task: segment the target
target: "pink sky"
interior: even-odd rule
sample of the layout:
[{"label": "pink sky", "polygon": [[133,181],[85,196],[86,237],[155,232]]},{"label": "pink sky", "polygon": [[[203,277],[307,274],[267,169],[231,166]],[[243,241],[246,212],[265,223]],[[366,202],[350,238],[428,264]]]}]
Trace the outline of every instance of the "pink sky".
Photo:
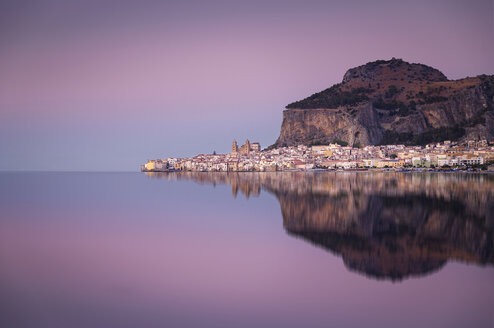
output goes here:
[{"label": "pink sky", "polygon": [[136,170],[139,164],[149,158],[227,151],[233,139],[259,141],[263,147],[275,142],[281,123],[281,114],[285,105],[339,82],[347,69],[374,60],[395,57],[436,67],[452,79],[481,74],[494,74],[494,26],[492,1],[332,1],[251,1],[241,2],[219,1],[206,2],[116,1],[2,1],[0,11],[0,137],[0,169],[85,170]]}]

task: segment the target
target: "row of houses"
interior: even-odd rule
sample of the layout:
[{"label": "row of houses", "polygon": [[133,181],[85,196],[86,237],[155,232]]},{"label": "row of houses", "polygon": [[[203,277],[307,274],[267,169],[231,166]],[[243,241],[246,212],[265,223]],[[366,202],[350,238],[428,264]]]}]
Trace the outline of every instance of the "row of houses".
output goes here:
[{"label": "row of houses", "polygon": [[372,168],[433,167],[456,167],[482,165],[490,161],[494,161],[494,146],[488,146],[475,148],[446,142],[441,144],[429,145],[425,147],[417,146],[392,145],[380,146],[368,146],[361,148],[344,147],[336,144],[309,147],[302,145],[265,150],[261,151],[254,147],[249,148],[249,152],[238,152],[235,142],[232,148],[232,152],[228,154],[202,154],[189,158],[172,158],[151,160],[140,168],[144,171],[167,171],[171,170],[194,171],[216,171],[220,172],[241,171],[268,171],[299,170],[308,170],[316,168],[335,168],[339,169]]}]

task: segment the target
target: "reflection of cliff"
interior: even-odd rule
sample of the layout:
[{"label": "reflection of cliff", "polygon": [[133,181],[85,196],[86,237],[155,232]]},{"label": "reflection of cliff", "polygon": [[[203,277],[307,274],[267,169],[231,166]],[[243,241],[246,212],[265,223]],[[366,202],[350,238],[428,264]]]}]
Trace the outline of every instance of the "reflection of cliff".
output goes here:
[{"label": "reflection of cliff", "polygon": [[165,175],[173,179],[192,179],[201,183],[230,183],[234,196],[240,191],[246,195],[258,194],[262,188],[279,198],[285,230],[290,234],[304,239],[342,256],[345,264],[348,268],[376,278],[401,279],[411,275],[420,275],[429,273],[440,268],[450,259],[479,264],[494,264],[494,176],[482,175],[452,174],[356,173],[251,173],[229,174],[186,172]]}]

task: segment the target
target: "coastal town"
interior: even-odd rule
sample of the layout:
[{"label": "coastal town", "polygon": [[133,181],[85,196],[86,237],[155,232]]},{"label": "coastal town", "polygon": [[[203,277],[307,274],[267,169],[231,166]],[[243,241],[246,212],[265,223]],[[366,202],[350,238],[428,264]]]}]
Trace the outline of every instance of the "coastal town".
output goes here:
[{"label": "coastal town", "polygon": [[326,145],[300,145],[291,147],[269,148],[262,150],[259,143],[246,141],[242,146],[238,146],[236,141],[233,141],[231,153],[225,154],[202,154],[189,158],[181,158],[171,157],[164,159],[148,160],[140,169],[144,172],[192,171],[203,172],[248,172],[255,171],[259,172],[305,170],[348,170],[365,169],[428,170],[438,169],[445,170],[481,170],[494,171],[494,143],[486,140],[474,140],[460,143],[449,141],[421,146],[390,145],[355,147],[340,144],[337,142]]}]

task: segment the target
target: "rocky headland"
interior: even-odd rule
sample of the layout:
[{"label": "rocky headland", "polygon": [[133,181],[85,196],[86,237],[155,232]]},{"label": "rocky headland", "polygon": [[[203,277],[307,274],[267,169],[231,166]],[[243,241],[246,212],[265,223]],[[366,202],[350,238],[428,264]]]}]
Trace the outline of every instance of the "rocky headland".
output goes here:
[{"label": "rocky headland", "polygon": [[347,70],[342,82],[302,100],[287,105],[284,111],[280,135],[273,147],[291,146],[301,144],[312,145],[342,142],[351,146],[389,144],[423,145],[428,143],[446,140],[470,140],[483,139],[492,140],[494,136],[494,76],[483,75],[456,80],[448,80],[446,76],[438,70],[422,64],[416,64],[393,58],[389,60],[380,60]]}]

